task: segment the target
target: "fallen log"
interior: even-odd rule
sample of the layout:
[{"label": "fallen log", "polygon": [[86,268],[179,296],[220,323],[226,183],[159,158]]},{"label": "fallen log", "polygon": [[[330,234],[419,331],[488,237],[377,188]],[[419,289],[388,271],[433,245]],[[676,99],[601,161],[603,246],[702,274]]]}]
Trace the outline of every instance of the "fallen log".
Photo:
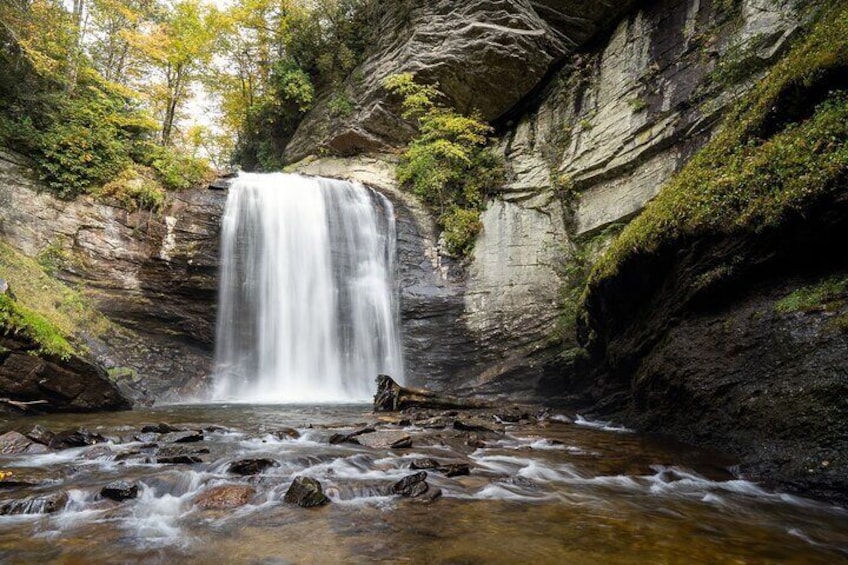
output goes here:
[{"label": "fallen log", "polygon": [[395,412],[409,408],[432,409],[481,409],[493,407],[490,403],[482,400],[466,398],[460,398],[441,394],[428,390],[403,387],[398,384],[388,375],[379,375],[376,380],[377,384],[377,391],[374,397],[374,412]]},{"label": "fallen log", "polygon": [[0,403],[8,405],[16,408],[20,410],[25,412],[29,410],[34,406],[49,404],[47,400],[27,401],[17,401],[7,398],[0,398]]}]

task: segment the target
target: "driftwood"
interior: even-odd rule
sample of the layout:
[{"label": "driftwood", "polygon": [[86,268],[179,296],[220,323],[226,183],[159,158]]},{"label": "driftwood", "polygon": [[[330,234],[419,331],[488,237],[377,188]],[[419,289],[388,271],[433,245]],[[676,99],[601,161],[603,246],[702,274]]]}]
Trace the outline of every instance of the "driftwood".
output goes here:
[{"label": "driftwood", "polygon": [[23,411],[29,410],[32,406],[49,404],[47,400],[29,401],[16,401],[6,398],[0,398],[0,403],[9,405],[19,409]]},{"label": "driftwood", "polygon": [[459,398],[441,394],[423,389],[418,389],[403,387],[398,384],[390,377],[386,375],[379,375],[376,380],[377,384],[377,392],[374,398],[374,412],[392,412],[399,411],[409,408],[432,409],[473,409],[490,408],[491,404],[483,400]]}]

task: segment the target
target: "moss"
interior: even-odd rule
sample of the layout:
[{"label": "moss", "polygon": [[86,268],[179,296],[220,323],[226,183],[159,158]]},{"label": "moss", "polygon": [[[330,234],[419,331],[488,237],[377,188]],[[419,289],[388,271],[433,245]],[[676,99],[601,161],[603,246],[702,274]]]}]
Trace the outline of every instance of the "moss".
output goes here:
[{"label": "moss", "polygon": [[11,333],[23,335],[37,344],[40,352],[63,358],[67,358],[74,353],[74,349],[60,331],[43,316],[19,304],[13,299],[6,295],[0,295],[0,327]]},{"label": "moss", "polygon": [[38,262],[21,254],[4,242],[0,242],[0,276],[8,281],[14,293],[14,300],[7,298],[3,303],[2,325],[13,332],[19,332],[36,341],[41,349],[48,353],[65,355],[78,351],[77,336],[86,335],[102,335],[111,327],[107,319],[90,307],[82,295],[49,276]]},{"label": "moss", "polygon": [[775,305],[775,310],[780,313],[802,312],[825,309],[833,305],[839,305],[843,304],[848,293],[848,276],[835,276],[816,283],[799,288],[780,300]]},{"label": "moss", "polygon": [[[731,111],[719,133],[660,193],[644,212],[629,225],[593,270],[590,286],[615,275],[623,261],[636,254],[653,252],[662,245],[684,237],[695,237],[711,233],[755,232],[779,225],[786,218],[803,210],[822,197],[838,190],[848,171],[848,96],[842,91],[829,89],[829,81],[848,72],[848,7],[840,3],[828,8],[810,35],[799,44]],[[792,115],[799,107],[808,108],[812,102],[804,96],[811,92],[822,93],[811,115]],[[795,108],[786,108],[788,97],[803,102]]]}]

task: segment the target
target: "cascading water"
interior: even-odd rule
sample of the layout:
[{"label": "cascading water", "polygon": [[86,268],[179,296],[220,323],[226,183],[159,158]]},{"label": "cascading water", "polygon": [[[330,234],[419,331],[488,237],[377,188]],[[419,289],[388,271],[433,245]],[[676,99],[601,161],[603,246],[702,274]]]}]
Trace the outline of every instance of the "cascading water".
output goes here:
[{"label": "cascading water", "polygon": [[395,225],[393,207],[385,197],[358,184],[286,174],[242,174],[231,184],[222,226],[222,258],[216,343],[216,378],[214,399],[268,403],[291,402],[330,402],[367,400],[372,393],[375,376],[383,372],[402,379],[403,371],[394,286]]}]

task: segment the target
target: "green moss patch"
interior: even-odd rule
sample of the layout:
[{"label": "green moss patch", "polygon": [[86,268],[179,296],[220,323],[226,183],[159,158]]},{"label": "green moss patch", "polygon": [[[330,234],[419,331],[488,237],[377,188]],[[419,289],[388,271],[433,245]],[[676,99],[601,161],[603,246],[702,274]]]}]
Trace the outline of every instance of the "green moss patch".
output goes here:
[{"label": "green moss patch", "polygon": [[89,306],[83,296],[48,275],[38,262],[21,254],[6,243],[0,242],[0,276],[9,282],[14,298],[0,294],[0,326],[11,332],[21,334],[35,341],[42,352],[63,357],[79,352],[77,336],[87,335],[101,335],[109,329],[109,321]]},{"label": "green moss patch", "polygon": [[660,193],[641,215],[630,224],[594,268],[589,287],[615,275],[623,261],[636,254],[654,252],[662,245],[681,238],[721,233],[755,232],[778,225],[788,217],[803,211],[820,198],[843,188],[848,174],[848,96],[844,79],[848,70],[848,8],[841,2],[826,10],[812,32],[800,43],[730,112],[721,131]]},{"label": "green moss patch", "polygon": [[828,278],[820,282],[799,288],[780,300],[775,305],[775,310],[780,313],[805,312],[826,309],[831,306],[843,304],[848,296],[848,276],[837,276]]}]

